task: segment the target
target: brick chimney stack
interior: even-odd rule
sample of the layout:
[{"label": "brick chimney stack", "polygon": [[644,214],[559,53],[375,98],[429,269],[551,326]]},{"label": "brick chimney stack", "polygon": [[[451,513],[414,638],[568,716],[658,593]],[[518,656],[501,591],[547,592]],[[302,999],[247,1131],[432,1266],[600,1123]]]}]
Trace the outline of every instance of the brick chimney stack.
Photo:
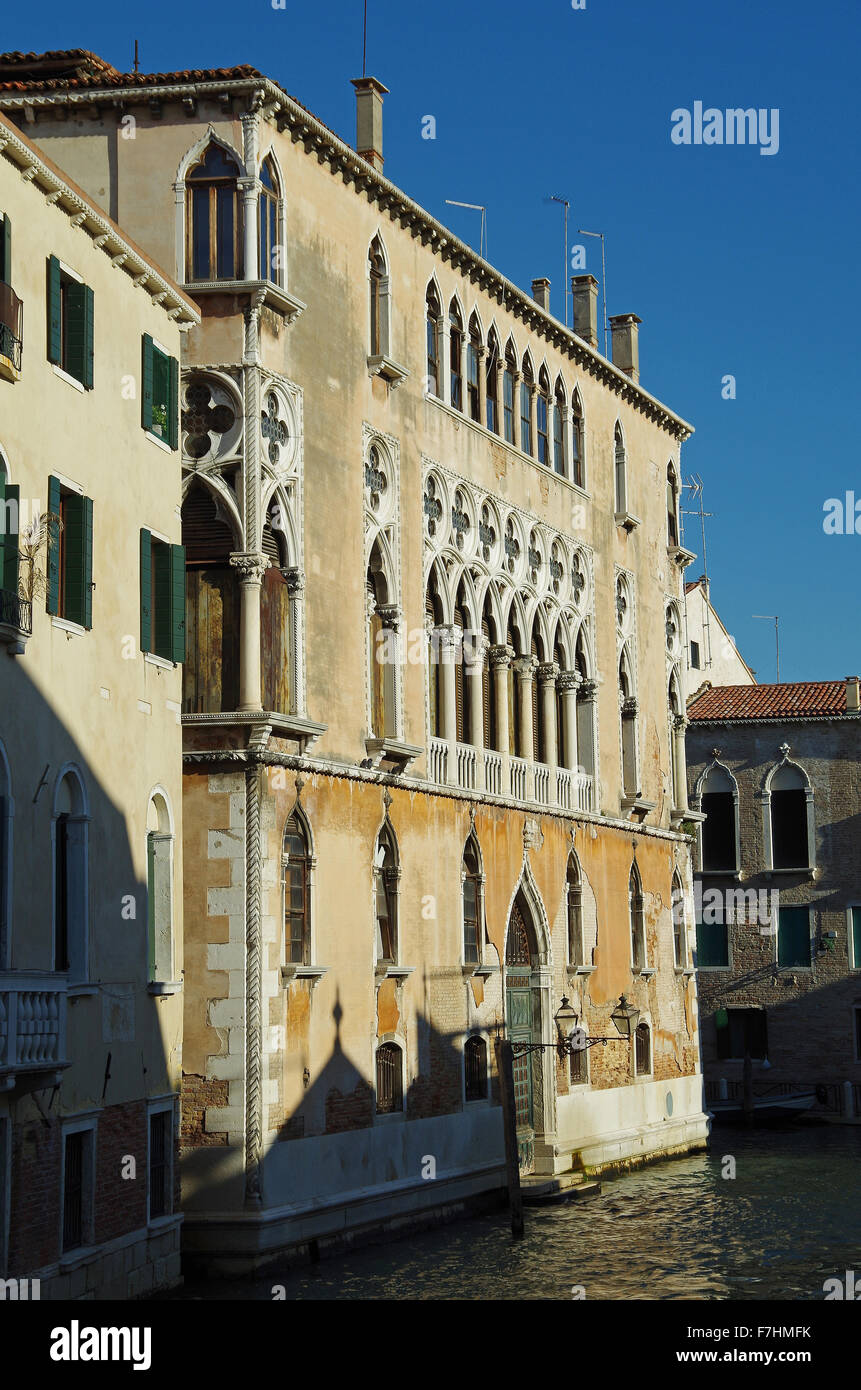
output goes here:
[{"label": "brick chimney stack", "polygon": [[373,76],[351,80],[357,95],[357,130],[356,147],[357,153],[381,173],[383,169],[383,97],[389,90]]},{"label": "brick chimney stack", "polygon": [[598,340],[598,312],[597,308],[598,282],[594,276],[587,274],[571,277],[571,286],[573,301],[573,327],[575,334],[593,348],[597,348]]},{"label": "brick chimney stack", "polygon": [[848,676],[846,679],[846,704],[847,712],[858,712],[861,707],[861,697],[859,697],[859,677],[855,676]]},{"label": "brick chimney stack", "polygon": [[635,382],[639,382],[639,361],[638,328],[642,321],[636,314],[625,314],[610,317],[609,322],[612,332],[612,362]]}]

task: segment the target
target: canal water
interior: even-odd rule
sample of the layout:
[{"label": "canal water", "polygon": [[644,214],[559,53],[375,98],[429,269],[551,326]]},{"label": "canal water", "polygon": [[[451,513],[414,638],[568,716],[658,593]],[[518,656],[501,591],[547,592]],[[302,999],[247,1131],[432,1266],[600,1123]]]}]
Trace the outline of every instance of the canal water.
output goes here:
[{"label": "canal water", "polygon": [[861,1127],[807,1126],[768,1130],[715,1130],[708,1153],[659,1163],[604,1183],[600,1197],[543,1208],[526,1208],[525,1238],[513,1243],[505,1209],[298,1269],[269,1266],[263,1278],[187,1285],[180,1298],[272,1299],[274,1285],[284,1285],[286,1300],[570,1300],[581,1285],[587,1300],[823,1300],[823,1281],[853,1269],[861,1282]]}]

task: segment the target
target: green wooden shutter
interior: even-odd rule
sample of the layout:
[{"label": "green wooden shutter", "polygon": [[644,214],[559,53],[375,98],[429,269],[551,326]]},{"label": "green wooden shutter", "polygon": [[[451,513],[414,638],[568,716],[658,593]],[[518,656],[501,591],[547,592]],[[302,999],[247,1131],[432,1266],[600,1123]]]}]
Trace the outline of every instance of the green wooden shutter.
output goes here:
[{"label": "green wooden shutter", "polygon": [[151,531],[142,528],[140,532],[140,643],[141,651],[149,653],[152,649],[152,623],[151,600],[152,573],[151,569],[152,551]]},{"label": "green wooden shutter", "polygon": [[155,654],[166,659],[171,659],[172,641],[171,566],[171,546],[157,542],[153,549],[152,566],[154,598],[153,635],[153,650]]},{"label": "green wooden shutter", "polygon": [[88,629],[92,627],[92,551],[93,505],[91,499],[72,494],[66,498],[64,543],[65,563],[65,587],[66,601],[64,617]]},{"label": "green wooden shutter", "polygon": [[7,484],[4,476],[0,474],[0,587],[5,588],[3,578],[5,571],[6,527],[5,519],[6,515],[5,509],[6,491]]},{"label": "green wooden shutter", "polygon": [[171,567],[171,659],[180,664],[186,660],[186,646],[185,549],[183,545],[171,545],[170,549]]},{"label": "green wooden shutter", "polygon": [[2,496],[3,516],[2,551],[2,573],[0,573],[0,585],[3,589],[18,595],[19,534],[19,515],[20,489],[18,485],[5,484]]},{"label": "green wooden shutter", "polygon": [[[48,527],[47,584],[46,607],[48,613],[56,616],[59,612],[60,564],[60,538],[58,520],[53,520]],[[48,514],[59,519],[61,502],[60,485],[58,478],[50,476],[48,482]]]},{"label": "green wooden shutter", "polygon": [[171,357],[168,360],[169,371],[168,392],[168,442],[171,448],[175,450],[178,446],[179,383],[178,360]]},{"label": "green wooden shutter", "polygon": [[144,334],[142,345],[142,393],[141,397],[142,427],[146,430],[152,431],[153,383],[153,341],[149,334]]},{"label": "green wooden shutter", "polygon": [[66,332],[66,359],[63,364],[65,370],[83,384],[85,380],[85,361],[87,348],[86,335],[86,325],[85,286],[77,282],[69,282],[65,288],[65,305],[67,317]]},{"label": "green wooden shutter", "polygon": [[62,361],[61,302],[62,296],[59,260],[53,255],[49,258],[48,267],[47,306],[48,326],[48,357],[51,362],[59,365]]},{"label": "green wooden shutter", "polygon": [[11,286],[11,222],[7,212],[3,217],[2,226],[0,226],[0,280]]},{"label": "green wooden shutter", "polygon": [[94,382],[94,297],[93,290],[88,286],[82,286],[83,294],[83,370],[82,383],[86,389],[92,389]]}]

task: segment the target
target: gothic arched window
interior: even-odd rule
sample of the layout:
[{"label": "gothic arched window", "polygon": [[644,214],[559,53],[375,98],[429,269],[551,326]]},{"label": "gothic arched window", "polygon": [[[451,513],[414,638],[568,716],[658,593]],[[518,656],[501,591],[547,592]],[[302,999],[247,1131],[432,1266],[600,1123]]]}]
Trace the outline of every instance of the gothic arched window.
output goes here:
[{"label": "gothic arched window", "polygon": [[465,964],[478,964],[481,959],[481,949],[483,937],[482,880],[479,848],[472,834],[465,847],[462,866],[463,932],[463,959]]},{"label": "gothic arched window", "polygon": [[279,257],[281,250],[278,244],[278,212],[279,204],[278,189],[273,165],[271,159],[265,159],[260,172],[261,189],[259,199],[259,272],[261,280],[267,280],[279,284],[282,278],[281,273],[283,269]]},{"label": "gothic arched window", "polygon": [[432,282],[428,287],[426,295],[427,389],[429,394],[439,397],[442,395],[440,361],[440,329],[442,313],[439,297]]},{"label": "gothic arched window", "polygon": [[399,870],[397,848],[393,832],[387,823],[379,833],[375,849],[374,860],[375,910],[376,918],[376,959],[379,964],[392,965],[397,961],[398,939],[398,886]]},{"label": "gothic arched window", "polygon": [[630,921],[632,966],[635,971],[646,968],[646,952],[644,902],[641,877],[635,863],[631,870],[629,880],[629,915]]},{"label": "gothic arched window", "polygon": [[241,205],[237,183],[240,171],[236,162],[223,147],[213,141],[207,147],[199,162],[187,177],[187,272],[189,281],[232,280],[242,278],[241,265]]},{"label": "gothic arched window", "polygon": [[281,862],[284,891],[284,964],[310,965],[309,846],[305,828],[298,812],[294,812],[287,821],[284,831]]}]

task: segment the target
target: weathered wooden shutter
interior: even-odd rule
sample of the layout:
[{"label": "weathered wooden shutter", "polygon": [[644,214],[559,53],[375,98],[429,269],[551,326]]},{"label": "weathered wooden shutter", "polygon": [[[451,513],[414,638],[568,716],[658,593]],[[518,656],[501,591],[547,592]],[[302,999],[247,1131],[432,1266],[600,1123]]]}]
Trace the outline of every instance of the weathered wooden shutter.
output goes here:
[{"label": "weathered wooden shutter", "polygon": [[84,498],[76,494],[70,494],[65,498],[63,541],[64,565],[64,585],[65,603],[63,616],[72,622],[85,626],[86,605],[84,589],[86,568],[86,538],[85,533]]},{"label": "weathered wooden shutter", "polygon": [[427,670],[429,713],[429,724],[432,737],[439,737],[438,712],[437,666],[433,638],[433,631],[435,627],[435,616],[432,600],[427,598],[425,612],[428,631],[427,644]]},{"label": "weathered wooden shutter", "polygon": [[59,525],[61,502],[60,482],[57,478],[50,476],[48,482],[48,513],[54,520],[49,522],[48,529],[47,582],[46,609],[49,614],[57,615],[59,611],[61,544]]},{"label": "weathered wooden shutter", "polygon": [[[509,744],[509,755],[516,755],[517,749],[517,731],[514,689],[514,674],[511,662],[506,667],[506,677],[508,712]],[[506,633],[506,643],[513,651],[517,651],[513,629],[509,627]]]},{"label": "weathered wooden shutter", "polygon": [[0,478],[0,507],[2,507],[2,533],[0,533],[0,588],[18,595],[19,533],[20,521],[19,517],[20,489],[18,485],[6,483]]},{"label": "weathered wooden shutter", "polygon": [[[544,761],[544,752],[541,725],[541,710],[542,702],[539,698],[539,687],[536,667],[532,671],[531,690],[532,712],[532,748],[526,750],[525,756],[530,758],[534,761]],[[532,656],[538,661],[539,655],[536,642],[533,637],[530,650]]]},{"label": "weathered wooden shutter", "polygon": [[152,649],[152,613],[151,608],[152,586],[152,540],[150,531],[142,528],[140,532],[140,643],[141,651],[149,653]]},{"label": "weathered wooden shutter", "polygon": [[47,309],[48,325],[48,357],[51,362],[59,365],[62,361],[61,304],[62,296],[60,266],[58,258],[52,255],[48,262]]},{"label": "weathered wooden shutter", "polygon": [[153,415],[153,341],[149,334],[144,334],[142,342],[142,388],[141,397],[142,427],[146,430],[152,431]]},{"label": "weathered wooden shutter", "polygon": [[170,586],[171,626],[171,644],[170,657],[174,662],[183,663],[186,658],[186,601],[185,586],[186,560],[184,547],[180,545],[171,545],[170,552],[171,582]]},{"label": "weathered wooden shutter", "polygon": [[83,370],[82,383],[86,389],[92,389],[94,382],[94,297],[93,290],[84,284],[83,289]]},{"label": "weathered wooden shutter", "polygon": [[158,543],[153,547],[152,566],[153,590],[153,652],[164,659],[170,659],[172,643],[171,634],[172,611],[171,598],[171,564],[170,547],[163,543]]},{"label": "weathered wooden shutter", "polygon": [[454,617],[457,645],[454,655],[455,665],[456,740],[464,743],[464,679],[463,656],[463,620],[460,610],[456,610]]},{"label": "weathered wooden shutter", "polygon": [[490,658],[489,654],[490,630],[488,621],[483,619],[481,625],[481,631],[485,641],[483,645],[482,662],[482,682],[483,741],[485,748],[495,748],[496,744],[492,686],[490,672]]},{"label": "weathered wooden shutter", "polygon": [[87,286],[73,281],[66,286],[66,307],[68,319],[66,333],[67,353],[66,370],[88,389],[93,387],[93,291]]},{"label": "weathered wooden shutter", "polygon": [[372,718],[373,734],[377,737],[385,737],[386,730],[385,689],[384,666],[379,659],[382,645],[380,638],[383,631],[382,617],[375,611],[370,618],[370,654],[372,689]]},{"label": "weathered wooden shutter", "polygon": [[167,441],[172,449],[178,449],[179,398],[179,373],[177,360],[171,356],[168,360],[168,437]]},{"label": "weathered wooden shutter", "polygon": [[7,212],[0,225],[0,278],[6,285],[11,285],[11,221]]}]

